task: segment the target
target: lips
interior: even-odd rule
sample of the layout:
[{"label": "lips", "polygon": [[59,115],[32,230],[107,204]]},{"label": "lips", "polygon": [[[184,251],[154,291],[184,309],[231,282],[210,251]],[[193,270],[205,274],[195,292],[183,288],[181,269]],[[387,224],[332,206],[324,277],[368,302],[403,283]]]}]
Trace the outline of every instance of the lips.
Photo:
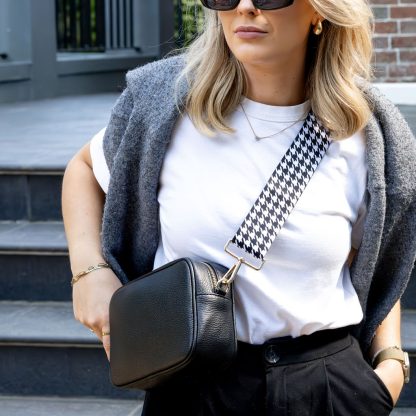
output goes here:
[{"label": "lips", "polygon": [[239,26],[235,31],[235,33],[243,32],[247,32],[251,33],[255,32],[260,33],[267,33],[267,32],[257,27],[251,26]]},{"label": "lips", "polygon": [[258,27],[252,26],[239,26],[234,32],[236,37],[244,41],[244,40],[248,40],[250,41],[263,38],[266,36],[267,32]]}]

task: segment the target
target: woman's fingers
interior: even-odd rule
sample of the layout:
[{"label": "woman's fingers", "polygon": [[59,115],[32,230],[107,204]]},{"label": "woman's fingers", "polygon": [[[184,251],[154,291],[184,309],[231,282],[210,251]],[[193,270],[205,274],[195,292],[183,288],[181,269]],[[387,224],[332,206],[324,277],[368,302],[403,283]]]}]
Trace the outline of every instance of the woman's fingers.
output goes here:
[{"label": "woman's fingers", "polygon": [[112,271],[111,269],[100,269],[90,276],[86,276],[78,281],[73,288],[73,306],[75,319],[94,332],[103,344],[108,360],[110,360],[110,338],[109,334],[110,330],[109,321],[109,307],[112,296],[117,289],[122,286],[121,282]]},{"label": "woman's fingers", "polygon": [[110,323],[106,322],[104,324],[96,326],[95,324],[95,328],[92,328],[92,325],[86,325],[84,324],[89,330],[95,333],[102,343],[106,353],[108,360],[110,360],[110,331],[109,324]]},{"label": "woman's fingers", "polygon": [[110,328],[108,323],[107,323],[102,327],[101,332],[101,340],[107,356],[108,360],[110,360]]},{"label": "woman's fingers", "polygon": [[109,326],[110,325],[107,324],[103,325],[101,330],[97,328],[98,329],[93,329],[89,327],[90,330],[95,333],[102,343],[108,359],[110,362],[110,333]]},{"label": "woman's fingers", "polygon": [[108,359],[110,362],[110,335],[104,335],[103,337],[102,335],[102,340],[103,346],[105,350]]}]

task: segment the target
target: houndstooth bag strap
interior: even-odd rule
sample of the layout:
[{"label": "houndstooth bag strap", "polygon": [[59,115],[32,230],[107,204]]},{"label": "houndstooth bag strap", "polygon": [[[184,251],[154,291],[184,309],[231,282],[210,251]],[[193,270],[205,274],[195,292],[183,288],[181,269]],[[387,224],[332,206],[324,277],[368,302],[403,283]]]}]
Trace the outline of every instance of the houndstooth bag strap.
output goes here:
[{"label": "houndstooth bag strap", "polygon": [[[320,124],[311,110],[308,115],[303,125],[294,141],[283,157],[235,235],[225,246],[226,251],[244,263],[259,270],[264,263],[264,258],[281,228],[303,192],[325,154],[330,144],[329,132]],[[244,258],[247,253],[253,258],[261,261],[261,266],[256,266],[230,251],[229,247],[231,244],[236,248],[244,251]]]}]

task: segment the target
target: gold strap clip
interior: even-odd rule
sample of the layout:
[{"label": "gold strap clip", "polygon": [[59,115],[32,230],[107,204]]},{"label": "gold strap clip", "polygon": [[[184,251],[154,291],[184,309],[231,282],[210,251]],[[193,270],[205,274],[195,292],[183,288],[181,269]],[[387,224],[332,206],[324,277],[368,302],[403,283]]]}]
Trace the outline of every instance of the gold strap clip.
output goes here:
[{"label": "gold strap clip", "polygon": [[257,259],[260,263],[259,265],[255,265],[254,263],[251,263],[246,260],[242,257],[230,251],[229,246],[232,242],[232,241],[230,238],[224,248],[224,249],[226,252],[235,258],[239,261],[242,259],[241,262],[245,264],[255,270],[258,271],[262,268],[265,262],[265,260]]},{"label": "gold strap clip", "polygon": [[229,286],[234,280],[240,268],[243,263],[257,271],[261,269],[265,261],[261,259],[261,265],[256,265],[249,262],[242,257],[230,251],[229,246],[232,242],[230,239],[225,246],[224,250],[233,257],[237,259],[237,261],[226,273],[221,279],[219,279],[216,286],[218,290],[223,290],[223,286],[226,285],[227,287],[226,292]]},{"label": "gold strap clip", "polygon": [[234,280],[241,266],[241,265],[244,261],[244,259],[240,257],[236,263],[230,268],[222,278],[218,280],[216,287],[219,290],[223,290],[223,286],[226,285],[227,287],[226,292],[227,290],[230,285]]}]

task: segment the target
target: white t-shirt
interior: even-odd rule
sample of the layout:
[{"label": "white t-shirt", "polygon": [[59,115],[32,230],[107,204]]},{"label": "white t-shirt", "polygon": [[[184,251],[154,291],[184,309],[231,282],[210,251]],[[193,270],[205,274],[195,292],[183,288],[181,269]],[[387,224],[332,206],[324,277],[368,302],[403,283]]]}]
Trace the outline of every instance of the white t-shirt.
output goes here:
[{"label": "white t-shirt", "polygon": [[[267,254],[263,268],[258,272],[242,264],[235,283],[237,339],[257,345],[270,338],[289,335],[295,337],[324,329],[336,328],[359,323],[364,317],[346,262],[351,246],[358,248],[361,241],[366,210],[366,192],[367,170],[365,155],[365,137],[362,131],[345,140],[334,141]],[[281,134],[256,141],[242,110],[238,108],[229,118],[229,125],[237,131],[233,134],[218,134],[212,138],[200,134],[186,115],[178,119],[162,166],[158,199],[160,206],[160,239],[154,262],[154,268],[181,257],[200,258],[230,267],[236,261],[224,251],[224,244],[233,237],[277,165],[293,141],[304,121],[300,121]],[[243,105],[257,135],[266,136],[283,129],[307,113],[310,103],[286,107],[271,106],[244,99]],[[102,144],[103,130],[92,139],[91,152],[94,173],[103,190],[107,192],[110,175],[104,158]]]}]

